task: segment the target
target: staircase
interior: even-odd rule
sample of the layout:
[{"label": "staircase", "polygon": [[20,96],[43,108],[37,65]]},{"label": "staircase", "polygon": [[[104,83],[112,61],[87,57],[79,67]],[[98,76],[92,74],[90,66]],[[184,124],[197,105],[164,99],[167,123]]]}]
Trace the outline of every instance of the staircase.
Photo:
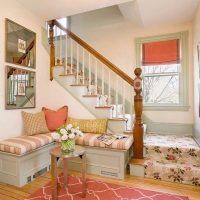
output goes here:
[{"label": "staircase", "polygon": [[119,133],[124,133],[124,132],[132,134],[133,130],[134,114],[133,108],[134,90],[133,86],[135,81],[99,53],[73,33],[66,29],[56,20],[49,21],[50,49],[51,54],[50,67],[50,78],[55,80],[97,118],[108,118],[108,128],[110,132]]}]

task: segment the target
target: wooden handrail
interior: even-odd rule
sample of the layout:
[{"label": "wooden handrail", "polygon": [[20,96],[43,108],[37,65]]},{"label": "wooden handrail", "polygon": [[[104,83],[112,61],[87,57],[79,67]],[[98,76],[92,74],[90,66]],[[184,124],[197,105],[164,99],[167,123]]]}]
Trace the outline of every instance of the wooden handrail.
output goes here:
[{"label": "wooden handrail", "polygon": [[134,80],[125,73],[115,65],[112,63],[106,58],[98,52],[88,44],[76,35],[67,29],[63,26],[56,20],[53,20],[49,22],[49,24],[53,24],[59,28],[63,31],[67,33],[69,37],[76,41],[77,43],[88,51],[95,57],[98,59],[114,72],[120,76],[120,77],[131,85],[133,86]]}]

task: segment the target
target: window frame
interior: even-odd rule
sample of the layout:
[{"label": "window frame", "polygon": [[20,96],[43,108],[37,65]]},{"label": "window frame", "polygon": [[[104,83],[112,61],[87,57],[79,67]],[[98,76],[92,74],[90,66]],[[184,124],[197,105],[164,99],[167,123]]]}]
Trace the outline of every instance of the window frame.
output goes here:
[{"label": "window frame", "polygon": [[177,111],[188,111],[190,107],[189,107],[188,86],[188,31],[184,31],[176,33],[161,35],[156,36],[144,37],[136,38],[135,42],[136,46],[136,66],[142,66],[142,43],[153,42],[163,41],[167,40],[178,39],[180,40],[180,50],[181,58],[180,62],[181,68],[179,76],[179,104],[144,104],[144,110],[156,110]]}]

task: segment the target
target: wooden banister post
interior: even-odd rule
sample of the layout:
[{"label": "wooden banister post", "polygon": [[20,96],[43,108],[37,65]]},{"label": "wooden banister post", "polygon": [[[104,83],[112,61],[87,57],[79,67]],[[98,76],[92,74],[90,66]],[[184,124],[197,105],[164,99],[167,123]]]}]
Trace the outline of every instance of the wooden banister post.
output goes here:
[{"label": "wooden banister post", "polygon": [[48,21],[49,29],[49,35],[50,39],[49,37],[50,51],[50,79],[52,82],[53,78],[53,66],[55,66],[55,53],[54,38],[54,20],[50,20],[52,21]]},{"label": "wooden banister post", "polygon": [[142,98],[142,94],[141,96],[142,88],[142,80],[140,76],[142,72],[142,69],[140,68],[136,68],[134,71],[134,72],[136,76],[134,80],[134,84],[133,84],[135,92],[134,100],[135,118],[133,133],[134,141],[133,150],[133,154],[135,159],[143,159],[143,132],[142,113],[143,107]]}]

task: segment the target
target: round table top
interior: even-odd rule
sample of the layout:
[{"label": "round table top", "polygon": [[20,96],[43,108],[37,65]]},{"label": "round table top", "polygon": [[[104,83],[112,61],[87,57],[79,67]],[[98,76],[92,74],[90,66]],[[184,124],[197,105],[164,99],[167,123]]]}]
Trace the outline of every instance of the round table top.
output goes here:
[{"label": "round table top", "polygon": [[85,149],[82,147],[77,145],[75,146],[75,150],[72,152],[68,152],[66,153],[62,151],[60,145],[50,150],[50,154],[58,158],[70,158],[77,157],[81,156],[85,154]]}]

